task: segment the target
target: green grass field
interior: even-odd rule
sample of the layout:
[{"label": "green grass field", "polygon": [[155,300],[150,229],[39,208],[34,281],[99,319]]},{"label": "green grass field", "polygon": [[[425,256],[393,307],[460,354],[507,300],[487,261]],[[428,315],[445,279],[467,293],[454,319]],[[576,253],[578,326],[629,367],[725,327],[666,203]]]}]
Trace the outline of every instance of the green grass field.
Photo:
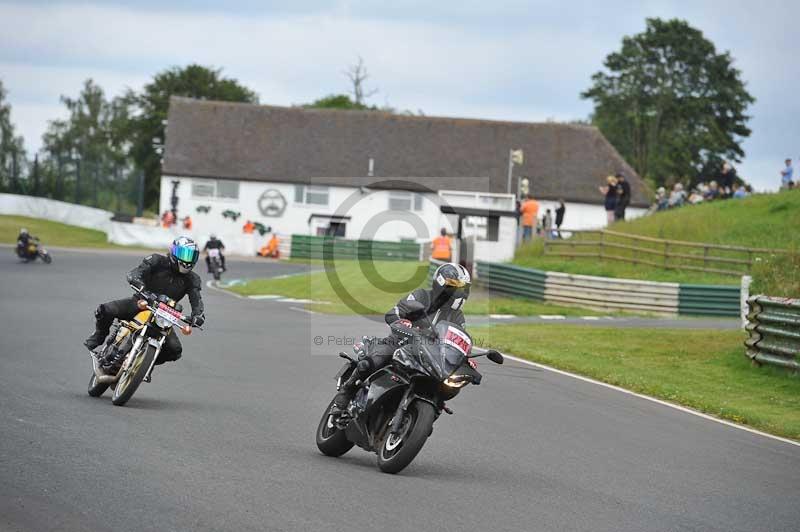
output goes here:
[{"label": "green grass field", "polygon": [[129,247],[108,243],[106,234],[100,231],[82,228],[46,220],[19,216],[0,215],[0,243],[15,244],[20,228],[25,227],[32,234],[40,238],[44,246],[133,249],[144,249],[135,247]]},{"label": "green grass field", "polygon": [[[672,240],[752,247],[787,249],[794,251],[791,255],[767,258],[757,263],[752,272],[754,283],[751,291],[780,296],[796,296],[800,294],[800,225],[800,189],[776,194],[757,195],[741,200],[720,201],[661,212],[637,219],[615,224],[609,229],[618,232]],[[543,243],[539,241],[520,247],[514,260],[515,264],[549,271],[660,281],[705,284],[739,284],[738,277],[685,270],[676,270],[610,260],[601,261],[595,258],[569,258],[543,255]],[[625,256],[631,252],[613,252]]]},{"label": "green grass field", "polygon": [[568,325],[502,325],[470,329],[476,342],[527,359],[590,377],[634,391],[690,407],[706,413],[772,433],[800,440],[800,377],[778,368],[752,366],[744,354],[744,333],[731,331],[618,328],[608,328]]},{"label": "green grass field", "polygon": [[[362,272],[362,265],[352,259],[335,262],[335,278],[322,271],[309,274],[273,279],[256,279],[229,289],[244,296],[271,294],[295,298],[327,302],[323,304],[310,304],[308,308],[322,312],[338,314],[382,314],[395,305],[397,301],[417,287],[426,285],[428,263],[385,261],[374,261],[375,273]],[[558,306],[519,299],[492,296],[474,288],[464,313],[474,315],[499,314],[531,315],[556,314],[571,316],[598,315],[592,311]],[[324,270],[322,261],[311,261],[312,269]]]}]

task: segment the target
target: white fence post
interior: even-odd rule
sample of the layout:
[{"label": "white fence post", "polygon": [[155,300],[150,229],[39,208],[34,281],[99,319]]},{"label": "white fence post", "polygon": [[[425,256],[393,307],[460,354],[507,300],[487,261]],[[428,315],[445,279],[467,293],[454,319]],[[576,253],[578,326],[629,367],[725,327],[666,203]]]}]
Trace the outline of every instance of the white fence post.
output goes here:
[{"label": "white fence post", "polygon": [[748,307],[747,300],[749,299],[750,287],[752,280],[751,276],[746,275],[741,278],[740,302],[741,310],[742,329],[745,329],[747,325],[747,321]]}]

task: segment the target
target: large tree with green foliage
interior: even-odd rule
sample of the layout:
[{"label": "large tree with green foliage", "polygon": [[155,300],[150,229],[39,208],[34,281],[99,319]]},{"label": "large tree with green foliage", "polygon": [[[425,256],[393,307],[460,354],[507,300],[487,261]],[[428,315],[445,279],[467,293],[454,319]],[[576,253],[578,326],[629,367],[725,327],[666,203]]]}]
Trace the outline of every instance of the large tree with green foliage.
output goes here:
[{"label": "large tree with green foliage", "polygon": [[745,155],[739,143],[749,135],[747,108],[754,100],[745,87],[729,53],[718,53],[713,43],[684,20],[647,19],[645,32],[623,38],[622,49],[607,56],[604,63],[605,70],[592,75],[593,85],[580,96],[594,101],[593,122],[639,173],[659,185],[686,178],[693,180],[711,175],[721,166],[723,159],[738,161]]},{"label": "large tree with green foliage", "polygon": [[145,174],[145,203],[151,207],[157,202],[160,184],[161,168],[161,156],[157,144],[164,141],[164,126],[167,116],[170,96],[182,96],[198,99],[258,103],[258,95],[234,79],[223,77],[220,70],[193,64],[185,67],[174,67],[156,74],[153,80],[145,86],[141,93],[129,91],[125,98],[131,108],[130,119],[125,126],[124,136],[132,142],[131,154],[137,165]]},{"label": "large tree with green foliage", "polygon": [[7,190],[13,188],[14,180],[20,176],[22,167],[25,160],[25,152],[23,138],[15,134],[15,128],[11,120],[11,106],[6,101],[7,92],[0,80],[0,190]]}]

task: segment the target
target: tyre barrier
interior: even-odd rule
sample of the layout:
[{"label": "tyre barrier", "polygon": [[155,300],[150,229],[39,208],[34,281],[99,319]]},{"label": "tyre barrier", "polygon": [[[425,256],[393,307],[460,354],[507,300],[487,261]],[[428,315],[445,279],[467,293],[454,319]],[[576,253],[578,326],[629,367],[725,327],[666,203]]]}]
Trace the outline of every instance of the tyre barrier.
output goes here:
[{"label": "tyre barrier", "polygon": [[763,295],[756,295],[747,299],[748,308],[746,330],[749,336],[745,342],[746,350],[746,356],[758,365],[765,364],[773,365],[791,369],[795,371],[800,370],[800,362],[797,357],[800,353],[800,299],[771,297]]},{"label": "tyre barrier", "polygon": [[685,315],[704,316],[737,317],[741,312],[741,286],[693,285],[612,278],[544,271],[507,264],[476,261],[475,284],[491,292],[509,296],[606,311],[628,311],[670,316]]}]

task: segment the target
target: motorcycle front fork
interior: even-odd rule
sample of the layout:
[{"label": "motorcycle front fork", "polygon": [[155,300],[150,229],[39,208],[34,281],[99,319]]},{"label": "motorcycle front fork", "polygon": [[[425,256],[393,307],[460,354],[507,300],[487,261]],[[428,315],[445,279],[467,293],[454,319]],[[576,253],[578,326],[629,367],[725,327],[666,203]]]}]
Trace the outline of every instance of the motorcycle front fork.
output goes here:
[{"label": "motorcycle front fork", "polygon": [[167,335],[163,335],[156,343],[152,339],[148,340],[151,344],[156,346],[156,351],[152,361],[144,378],[144,381],[148,383],[151,382],[151,375],[154,369],[155,363],[159,355],[165,341]]}]

